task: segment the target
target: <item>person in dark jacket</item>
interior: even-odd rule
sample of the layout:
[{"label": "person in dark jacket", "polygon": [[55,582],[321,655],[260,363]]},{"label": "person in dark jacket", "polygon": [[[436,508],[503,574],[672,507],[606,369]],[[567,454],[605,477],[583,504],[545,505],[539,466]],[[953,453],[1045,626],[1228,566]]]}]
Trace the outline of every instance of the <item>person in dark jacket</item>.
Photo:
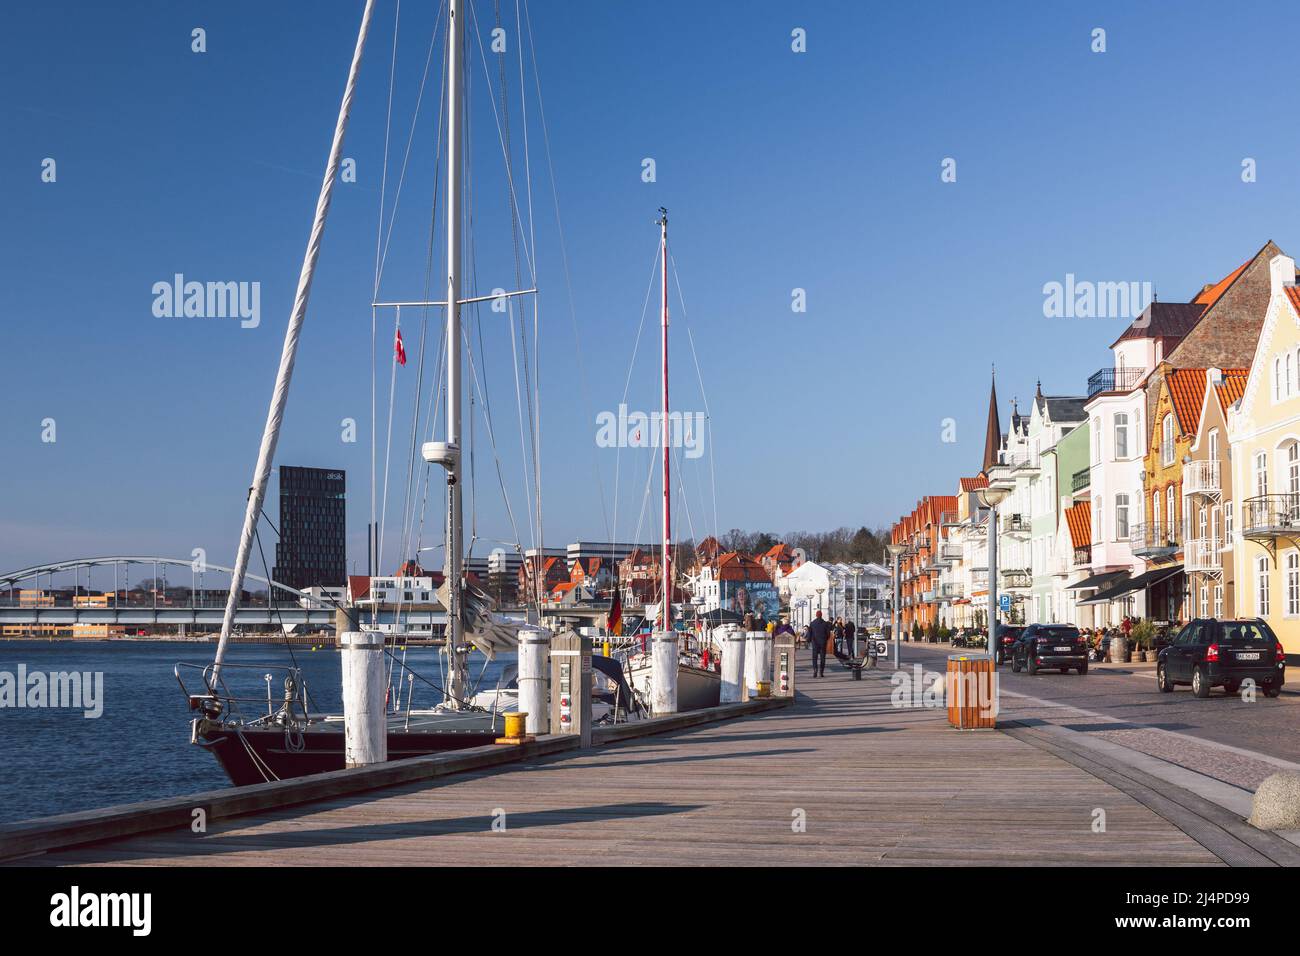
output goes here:
[{"label": "person in dark jacket", "polygon": [[831,636],[831,629],[822,616],[822,612],[818,610],[814,619],[809,626],[808,631],[809,642],[812,650],[812,660],[814,671],[813,677],[824,676],[827,643]]},{"label": "person in dark jacket", "polygon": [[854,657],[856,653],[855,644],[855,625],[851,619],[845,619],[844,624],[844,646],[845,654],[850,657]]}]

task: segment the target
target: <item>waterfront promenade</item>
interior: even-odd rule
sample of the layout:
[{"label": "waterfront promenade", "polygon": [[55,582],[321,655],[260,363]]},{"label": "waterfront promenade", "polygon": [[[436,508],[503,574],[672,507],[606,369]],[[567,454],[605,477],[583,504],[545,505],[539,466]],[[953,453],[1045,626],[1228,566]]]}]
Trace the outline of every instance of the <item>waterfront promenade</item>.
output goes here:
[{"label": "waterfront promenade", "polygon": [[[794,707],[597,748],[218,821],[204,835],[176,829],[28,857],[16,865],[138,864],[153,865],[341,865],[606,864],[628,865],[1019,864],[1267,865],[1300,861],[1300,851],[1279,837],[1250,830],[1131,768],[1117,768],[1035,737],[1033,729],[1011,727],[1010,733],[949,730],[943,710],[892,707],[887,671],[854,682],[840,669],[816,681],[801,667],[798,699]],[[1105,830],[1095,828],[1098,811],[1104,811]]]}]

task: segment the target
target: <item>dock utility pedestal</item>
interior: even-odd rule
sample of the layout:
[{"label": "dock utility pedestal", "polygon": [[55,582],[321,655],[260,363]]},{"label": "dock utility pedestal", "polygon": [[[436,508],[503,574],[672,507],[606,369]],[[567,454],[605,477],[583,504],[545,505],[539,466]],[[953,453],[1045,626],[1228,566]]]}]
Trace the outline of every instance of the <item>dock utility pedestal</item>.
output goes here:
[{"label": "dock utility pedestal", "polygon": [[592,736],[592,640],[571,630],[565,630],[551,638],[551,721],[551,734],[576,735],[581,739],[581,747],[590,747]]}]

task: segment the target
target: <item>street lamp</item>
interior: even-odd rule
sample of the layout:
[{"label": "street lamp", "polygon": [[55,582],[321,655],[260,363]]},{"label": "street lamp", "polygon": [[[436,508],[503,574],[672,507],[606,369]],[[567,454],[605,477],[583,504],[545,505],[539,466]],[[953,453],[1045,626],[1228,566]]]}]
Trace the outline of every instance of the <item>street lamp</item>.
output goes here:
[{"label": "street lamp", "polygon": [[900,667],[900,654],[901,636],[898,631],[899,621],[898,605],[899,601],[899,559],[905,549],[904,545],[891,543],[885,547],[892,560],[892,572],[893,578],[891,608],[891,636],[894,642],[894,666],[896,670]]},{"label": "street lamp", "polygon": [[989,578],[988,599],[989,603],[987,647],[991,655],[994,667],[998,666],[997,639],[996,628],[998,607],[997,562],[998,507],[1010,494],[1010,490],[990,485],[976,491],[976,497],[980,505],[989,509],[989,533],[988,550]]}]

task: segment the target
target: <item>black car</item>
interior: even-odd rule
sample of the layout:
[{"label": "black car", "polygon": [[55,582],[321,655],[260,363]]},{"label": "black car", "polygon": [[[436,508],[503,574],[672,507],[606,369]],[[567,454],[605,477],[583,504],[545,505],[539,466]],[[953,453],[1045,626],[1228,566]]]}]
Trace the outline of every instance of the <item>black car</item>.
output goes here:
[{"label": "black car", "polygon": [[1018,625],[997,625],[998,640],[996,647],[997,663],[1002,664],[1011,658],[1011,649],[1025,631],[1026,627]]},{"label": "black car", "polygon": [[1086,640],[1075,626],[1066,624],[1032,624],[1025,629],[1011,649],[1012,668],[1015,673],[1025,669],[1032,675],[1043,669],[1058,669],[1065,674],[1073,667],[1081,675],[1087,673],[1089,648]]},{"label": "black car", "polygon": [[1169,645],[1160,651],[1157,660],[1157,683],[1161,692],[1170,692],[1178,684],[1190,684],[1197,698],[1208,697],[1212,687],[1222,686],[1227,694],[1235,695],[1246,680],[1251,680],[1269,697],[1278,697],[1285,680],[1285,655],[1282,645],[1266,622],[1261,619],[1245,620],[1220,620],[1211,618],[1193,620],[1181,630]]}]

